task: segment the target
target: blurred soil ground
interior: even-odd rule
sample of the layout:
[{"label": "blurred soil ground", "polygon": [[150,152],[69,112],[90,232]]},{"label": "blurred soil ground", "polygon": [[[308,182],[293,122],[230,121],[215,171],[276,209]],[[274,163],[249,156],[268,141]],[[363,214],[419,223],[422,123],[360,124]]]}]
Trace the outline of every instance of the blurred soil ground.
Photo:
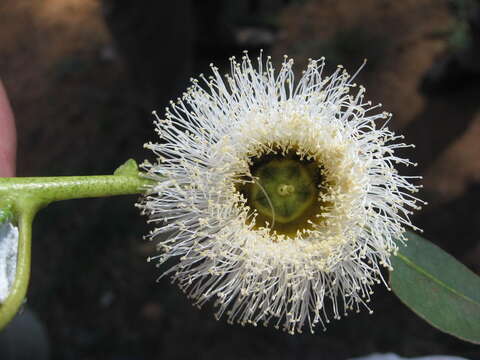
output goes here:
[{"label": "blurred soil ground", "polygon": [[[393,351],[405,356],[446,353],[480,360],[478,348],[458,341],[433,329],[402,306],[396,298],[381,288],[376,291],[373,315],[361,314],[330,324],[327,333],[292,337],[270,329],[231,326],[215,321],[209,308],[199,311],[166,279],[155,281],[160,271],[144,260],[156,249],[141,238],[149,230],[133,205],[135,197],[113,199],[81,200],[55,204],[40,213],[34,227],[32,279],[28,303],[47,326],[55,359],[286,359],[343,359],[368,353]],[[425,235],[450,252],[476,271],[480,271],[480,90],[477,84],[450,90],[441,94],[426,96],[418,89],[423,76],[447,49],[445,36],[454,22],[445,1],[433,0],[384,1],[380,0],[350,1],[319,0],[295,3],[283,9],[278,15],[276,36],[270,51],[278,58],[285,53],[295,57],[299,70],[309,57],[326,56],[332,70],[338,61],[353,72],[365,57],[370,60],[357,81],[365,85],[373,102],[382,101],[385,109],[394,113],[391,126],[406,135],[406,141],[415,143],[418,149],[407,154],[421,165],[412,172],[424,174],[425,196],[431,204],[417,216],[416,222],[425,229]],[[17,119],[18,135],[18,176],[98,174],[109,173],[129,157],[139,160],[152,157],[141,148],[144,142],[155,139],[150,111],[142,101],[125,61],[120,54],[105,23],[101,4],[94,0],[56,0],[34,1],[3,0],[0,4],[0,75],[10,96]],[[197,49],[191,76],[205,70],[205,64],[228,50],[210,45]],[[175,72],[171,59],[175,54],[166,53],[170,66],[157,65],[159,73]],[[161,49],[163,44],[152,42],[148,46]]]}]

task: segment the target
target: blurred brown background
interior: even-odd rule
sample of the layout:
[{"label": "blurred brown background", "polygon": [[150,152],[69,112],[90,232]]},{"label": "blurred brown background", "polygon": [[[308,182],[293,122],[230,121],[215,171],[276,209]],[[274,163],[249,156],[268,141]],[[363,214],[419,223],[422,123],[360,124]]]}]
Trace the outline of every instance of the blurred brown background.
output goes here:
[{"label": "blurred brown background", "polygon": [[[406,155],[419,163],[419,167],[400,171],[424,175],[422,197],[431,202],[414,220],[425,231],[425,235],[479,273],[480,267],[480,6],[476,0],[288,0],[179,0],[175,1],[79,0],[1,0],[0,5],[0,75],[9,94],[18,122],[18,176],[101,174],[110,172],[130,156],[140,161],[151,156],[142,149],[143,142],[154,140],[151,110],[162,112],[169,99],[179,96],[191,77],[207,71],[210,61],[227,70],[227,58],[247,48],[253,56],[262,48],[279,61],[284,53],[295,58],[299,73],[308,58],[326,57],[331,70],[340,62],[352,72],[367,58],[368,62],[359,79],[373,102],[383,102],[385,110],[395,113],[391,125],[418,147]],[[328,332],[294,337],[270,329],[233,327],[214,320],[209,307],[199,311],[166,279],[154,282],[161,271],[145,261],[155,248],[141,239],[149,229],[133,205],[135,198],[80,200],[55,204],[39,214],[34,227],[32,279],[28,304],[47,327],[54,359],[343,359],[372,352],[396,352],[406,357],[443,353],[480,359],[478,348],[439,333],[402,306],[394,296],[378,286],[373,315],[361,314],[330,324]]]}]

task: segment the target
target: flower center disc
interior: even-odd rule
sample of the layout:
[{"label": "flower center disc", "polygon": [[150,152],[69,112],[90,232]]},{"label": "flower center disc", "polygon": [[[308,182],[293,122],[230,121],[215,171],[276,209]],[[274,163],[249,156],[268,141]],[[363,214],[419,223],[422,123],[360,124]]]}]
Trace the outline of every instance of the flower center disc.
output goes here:
[{"label": "flower center disc", "polygon": [[284,159],[285,160],[273,160],[259,167],[253,175],[258,178],[258,182],[251,187],[250,200],[259,213],[269,218],[273,221],[284,224],[299,218],[312,203],[316,201],[316,196],[318,192],[307,168],[302,164],[296,161]]},{"label": "flower center disc", "polygon": [[254,181],[244,184],[238,189],[247,200],[247,205],[257,212],[255,227],[270,227],[277,233],[291,237],[296,235],[297,231],[311,229],[314,222],[318,222],[318,215],[322,204],[319,200],[319,188],[323,181],[320,167],[317,162],[300,157],[293,151],[287,151],[286,153],[268,154],[252,158],[251,173]]}]

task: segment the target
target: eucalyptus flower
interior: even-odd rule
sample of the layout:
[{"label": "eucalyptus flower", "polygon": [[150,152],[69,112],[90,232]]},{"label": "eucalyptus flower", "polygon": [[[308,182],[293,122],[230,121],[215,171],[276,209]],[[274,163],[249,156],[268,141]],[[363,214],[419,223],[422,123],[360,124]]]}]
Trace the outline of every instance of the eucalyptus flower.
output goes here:
[{"label": "eucalyptus flower", "polygon": [[[154,112],[160,142],[146,144],[158,157],[154,163],[145,162],[141,172],[135,160],[129,159],[109,175],[0,178],[0,331],[11,321],[25,301],[30,277],[32,224],[37,212],[54,202],[74,199],[139,194],[143,197],[138,205],[156,226],[147,237],[158,243],[159,253],[151,258],[165,269],[163,274],[178,284],[199,307],[209,302],[216,306],[216,315],[241,324],[271,324],[292,334],[308,328],[312,333],[317,325],[324,329],[331,319],[337,319],[351,311],[372,310],[369,303],[374,285],[383,282],[407,306],[434,327],[465,341],[480,344],[480,278],[453,257],[409,229],[418,230],[410,221],[411,213],[425,203],[415,197],[419,186],[410,182],[417,177],[400,176],[395,165],[415,165],[395,152],[408,146],[386,126],[392,116],[364,99],[365,89],[353,83],[357,73],[351,76],[341,67],[326,75],[324,59],[311,60],[299,80],[294,81],[293,60],[285,58],[277,73],[270,59],[258,58],[254,65],[246,53],[239,63],[232,57],[230,74],[222,76],[213,64],[211,77],[200,76],[179,100],[170,104],[163,120]],[[381,275],[389,271],[389,286]]]},{"label": "eucalyptus flower", "polygon": [[394,240],[403,241],[405,228],[415,228],[408,217],[420,202],[413,194],[419,188],[396,171],[395,164],[413,165],[410,161],[395,155],[396,149],[410,147],[386,126],[391,114],[379,110],[382,105],[374,105],[364,99],[365,89],[353,82],[356,75],[351,76],[339,65],[331,75],[324,75],[325,59],[311,60],[298,82],[294,80],[293,60],[286,57],[277,73],[269,57],[252,62],[246,53],[239,62],[231,58],[231,73],[222,77],[217,67],[211,65],[212,75],[192,80],[192,86],[175,102],[171,102],[163,119],[154,112],[160,142],[144,145],[155,153],[157,162],[143,164],[148,178],[156,181],[139,205],[157,227],[147,236],[158,243],[159,254],[150,259],[162,264],[173,258],[178,260],[161,276],[169,276],[199,307],[212,300],[216,308],[216,315],[241,324],[271,324],[292,334],[307,326],[312,332],[318,323],[323,329],[330,320],[364,308],[371,312],[370,302],[373,284],[384,282],[382,268],[391,269],[390,257],[397,249]]}]

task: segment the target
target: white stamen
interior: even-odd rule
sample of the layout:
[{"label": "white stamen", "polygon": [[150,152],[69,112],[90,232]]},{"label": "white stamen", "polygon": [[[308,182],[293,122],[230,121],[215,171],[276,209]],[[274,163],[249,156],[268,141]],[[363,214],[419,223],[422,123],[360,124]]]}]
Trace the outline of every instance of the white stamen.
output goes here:
[{"label": "white stamen", "polygon": [[[195,80],[180,100],[170,105],[163,120],[155,114],[160,143],[146,145],[158,158],[158,164],[144,163],[148,176],[157,182],[139,205],[152,222],[159,225],[147,236],[153,240],[164,239],[163,234],[170,234],[166,240],[159,240],[160,254],[152,258],[161,264],[174,257],[180,260],[161,276],[170,276],[199,307],[211,300],[215,300],[217,318],[224,316],[231,322],[280,326],[289,333],[300,332],[305,325],[311,330],[319,323],[324,330],[330,318],[338,319],[349,311],[364,308],[371,312],[369,305],[373,285],[383,281],[381,267],[391,268],[390,255],[398,250],[393,239],[404,241],[405,226],[415,229],[409,218],[412,209],[417,209],[420,201],[413,195],[418,189],[393,167],[397,164],[412,165],[410,161],[393,155],[395,150],[410,146],[396,141],[401,139],[384,125],[378,126],[377,121],[390,118],[391,114],[381,111],[364,100],[365,89],[352,83],[352,79],[341,66],[330,76],[324,77],[324,59],[312,60],[295,86],[292,59],[285,58],[279,73],[275,73],[269,56],[265,62],[260,55],[256,69],[246,53],[240,63],[231,58],[231,73],[223,77],[212,64],[213,77]],[[294,238],[272,233],[268,228],[255,228],[255,218],[235,186],[242,174],[248,174],[252,157],[270,152],[279,147],[283,153],[296,148],[300,157],[313,158],[321,165],[325,180],[318,203],[329,204],[319,208],[320,222],[310,221],[311,229],[298,231]]]}]

